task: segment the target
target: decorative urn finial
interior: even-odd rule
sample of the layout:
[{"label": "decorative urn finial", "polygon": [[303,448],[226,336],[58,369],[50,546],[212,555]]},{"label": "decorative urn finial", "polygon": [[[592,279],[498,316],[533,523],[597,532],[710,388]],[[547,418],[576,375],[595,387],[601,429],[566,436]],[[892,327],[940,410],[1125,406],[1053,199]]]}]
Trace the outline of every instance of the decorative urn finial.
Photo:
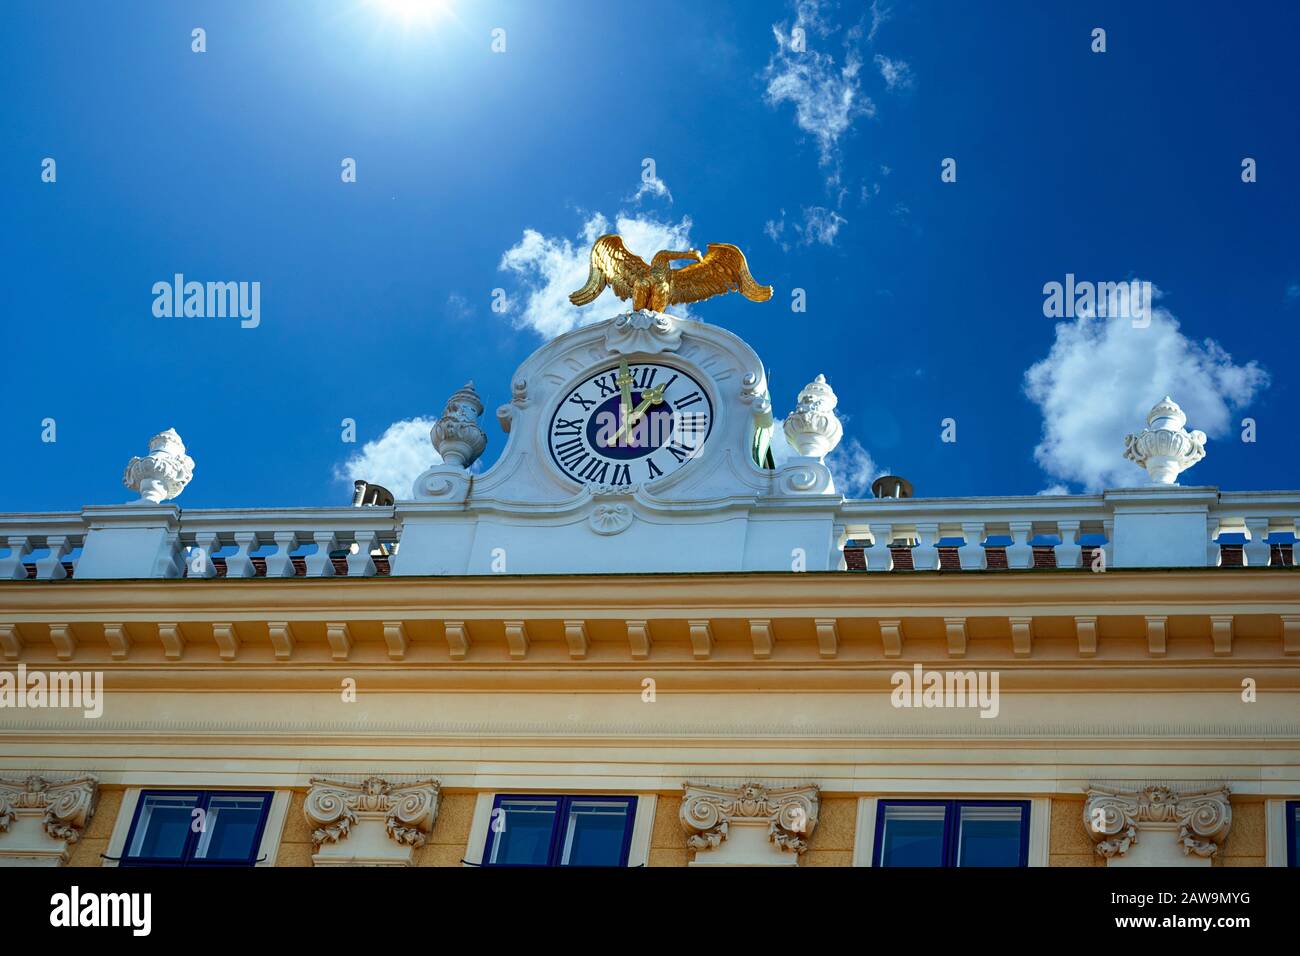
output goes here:
[{"label": "decorative urn finial", "polygon": [[149,455],[142,457],[132,457],[124,472],[123,485],[140,493],[139,503],[158,503],[178,496],[192,479],[195,462],[185,451],[185,447],[178,433],[170,428],[152,437],[149,443]]},{"label": "decorative urn finial", "polygon": [[843,433],[842,425],[834,412],[838,400],[823,374],[819,374],[814,381],[808,384],[799,394],[795,411],[784,419],[784,432],[791,445],[801,456],[821,459],[838,445]]},{"label": "decorative urn finial", "polygon": [[484,406],[471,380],[448,399],[442,416],[431,429],[431,441],[444,462],[462,468],[468,468],[481,455],[487,444],[487,436],[478,421],[484,410]]},{"label": "decorative urn finial", "polygon": [[1126,435],[1124,458],[1146,469],[1153,484],[1173,485],[1181,472],[1191,467],[1205,457],[1206,434],[1198,430],[1190,432],[1185,430],[1186,416],[1178,404],[1168,394],[1154,406],[1147,417],[1147,427],[1140,433]]}]

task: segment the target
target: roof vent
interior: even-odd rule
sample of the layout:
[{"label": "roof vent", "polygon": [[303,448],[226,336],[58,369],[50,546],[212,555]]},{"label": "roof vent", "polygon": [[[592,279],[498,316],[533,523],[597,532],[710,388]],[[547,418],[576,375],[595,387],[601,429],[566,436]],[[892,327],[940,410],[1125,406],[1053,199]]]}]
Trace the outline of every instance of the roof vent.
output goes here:
[{"label": "roof vent", "polygon": [[354,495],[352,503],[354,507],[371,506],[392,506],[395,498],[389,490],[377,484],[368,483],[363,480],[355,480],[354,485]]},{"label": "roof vent", "polygon": [[872,485],[872,491],[875,498],[911,498],[913,494],[913,488],[910,482],[900,476],[886,475],[875,480]]}]

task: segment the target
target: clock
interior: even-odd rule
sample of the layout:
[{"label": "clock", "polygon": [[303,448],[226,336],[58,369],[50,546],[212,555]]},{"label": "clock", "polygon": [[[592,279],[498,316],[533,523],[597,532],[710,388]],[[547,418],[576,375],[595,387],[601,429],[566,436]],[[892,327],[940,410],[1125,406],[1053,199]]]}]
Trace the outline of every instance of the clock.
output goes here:
[{"label": "clock", "polygon": [[547,443],[553,461],[566,476],[582,484],[632,485],[651,481],[676,472],[701,453],[712,429],[714,411],[707,389],[690,374],[678,368],[656,363],[629,364],[625,361],[596,371],[574,385],[560,400],[548,424]]}]

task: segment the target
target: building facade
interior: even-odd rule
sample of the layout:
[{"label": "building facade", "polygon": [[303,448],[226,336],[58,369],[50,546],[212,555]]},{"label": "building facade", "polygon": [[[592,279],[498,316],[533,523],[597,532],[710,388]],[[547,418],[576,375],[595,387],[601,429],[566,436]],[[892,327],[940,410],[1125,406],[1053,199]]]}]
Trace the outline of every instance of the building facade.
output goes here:
[{"label": "building facade", "polygon": [[1293,556],[1300,492],[1229,492],[1174,481],[1204,455],[1204,441],[1167,397],[1128,441],[1135,486],[1081,496],[845,499],[824,462],[842,436],[831,386],[818,376],[783,421],[794,456],[773,467],[768,451],[773,409],[759,356],[727,330],[641,310],[549,341],[518,369],[509,403],[496,411],[505,446],[490,468],[478,464],[489,442],[472,384],[453,395],[431,438],[439,458],[397,502],[361,491],[357,507],[193,511],[173,504],[195,471],[175,431],[160,434],[124,477],[141,499],[69,513],[0,515],[0,864],[87,866],[257,865],[1295,866],[1300,798],[1300,582]]}]

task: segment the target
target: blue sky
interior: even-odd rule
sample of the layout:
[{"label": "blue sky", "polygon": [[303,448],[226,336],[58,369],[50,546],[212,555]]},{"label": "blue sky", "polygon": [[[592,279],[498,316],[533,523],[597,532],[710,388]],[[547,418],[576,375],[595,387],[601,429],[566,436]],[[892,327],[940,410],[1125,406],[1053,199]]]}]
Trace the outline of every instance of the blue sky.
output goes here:
[{"label": "blue sky", "polygon": [[[426,432],[451,392],[472,377],[485,399],[489,464],[505,444],[491,411],[508,398],[512,372],[550,333],[618,311],[608,297],[580,312],[562,301],[594,230],[620,226],[628,236],[741,245],[757,278],[777,288],[765,306],[732,296],[694,306],[691,314],[740,333],[767,363],[775,412],[787,413],[804,383],[824,372],[839,396],[846,437],[834,465],[853,494],[883,467],[908,477],[923,496],[1026,494],[1136,484],[1144,476],[1121,459],[1123,436],[1167,390],[1210,437],[1208,457],[1182,480],[1238,490],[1297,486],[1295,357],[1300,306],[1294,8],[1172,3],[951,3],[505,3],[453,0],[434,18],[407,21],[375,0],[324,3],[16,2],[0,11],[0,248],[6,392],[0,439],[9,466],[0,511],[62,510],[129,499],[120,471],[154,433],[174,425],[198,464],[182,507],[346,504],[351,470],[392,481],[436,460]],[[1071,274],[1089,281],[1149,280],[1160,291],[1153,321],[1045,318],[1043,285]],[[244,330],[234,319],[155,318],[151,287],[179,272],[194,280],[261,282],[261,324]],[[1258,182],[1242,183],[1242,158],[1256,159]],[[357,182],[340,181],[343,158],[357,160]],[[1091,52],[1093,27],[1106,29],[1106,53]],[[956,159],[957,182],[941,182],[941,161]],[[356,444],[341,442],[342,419],[356,420]],[[792,289],[805,289],[807,312],[790,311]],[[193,27],[205,29],[207,52],[191,51]],[[957,442],[939,440],[947,417],[957,420]],[[1256,420],[1256,442],[1240,440],[1244,417]],[[56,182],[41,181],[44,158],[56,160]],[[41,441],[45,418],[55,419],[57,441]],[[504,289],[509,312],[491,310],[496,288]],[[492,51],[493,29],[504,28],[505,52]],[[804,29],[806,50],[791,49],[794,27]],[[643,182],[648,157],[660,187]]]}]

